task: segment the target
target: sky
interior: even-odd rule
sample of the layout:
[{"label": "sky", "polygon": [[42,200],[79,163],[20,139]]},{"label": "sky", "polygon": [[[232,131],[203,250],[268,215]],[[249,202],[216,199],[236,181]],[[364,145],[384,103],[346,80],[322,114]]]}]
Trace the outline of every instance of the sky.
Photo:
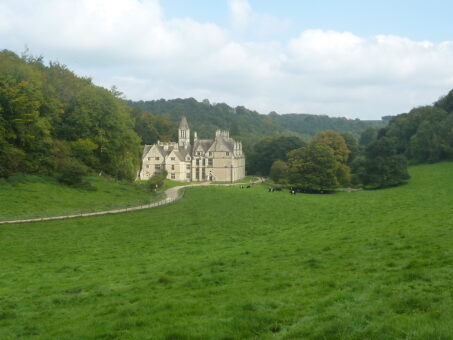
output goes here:
[{"label": "sky", "polygon": [[448,0],[395,0],[391,1],[325,0],[189,0],[0,0],[0,49],[8,49],[20,54],[27,48],[31,54],[44,57],[45,61],[58,61],[79,75],[91,77],[95,84],[109,88],[114,85],[130,100],[146,100],[194,97],[198,100],[209,99],[211,103],[224,102],[232,106],[244,106],[264,114],[274,111],[281,113],[307,113],[365,119],[378,119],[383,116],[407,112],[414,107],[430,104],[453,89],[453,26],[450,17],[453,12],[453,2]]}]

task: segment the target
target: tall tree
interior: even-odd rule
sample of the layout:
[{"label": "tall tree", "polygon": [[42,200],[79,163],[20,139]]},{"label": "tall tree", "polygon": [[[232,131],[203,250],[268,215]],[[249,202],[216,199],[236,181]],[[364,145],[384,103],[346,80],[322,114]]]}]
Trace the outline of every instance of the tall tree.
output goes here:
[{"label": "tall tree", "polygon": [[394,139],[387,137],[382,137],[368,146],[366,150],[366,158],[356,165],[358,169],[356,172],[362,182],[366,187],[373,188],[381,188],[399,185],[406,182],[410,178],[407,169],[407,160],[405,156],[397,153],[396,143]]},{"label": "tall tree", "polygon": [[248,156],[249,160],[249,172],[251,173],[265,176],[269,175],[270,169],[273,163],[277,160],[287,161],[287,153],[295,149],[299,148],[305,144],[300,138],[279,135],[277,136],[265,138],[255,145],[254,153]]},{"label": "tall tree", "polygon": [[332,130],[325,130],[327,131],[322,131],[317,134],[312,141],[312,143],[318,143],[326,145],[333,150],[335,159],[337,163],[337,170],[336,177],[339,183],[343,185],[349,183],[350,179],[349,175],[350,169],[347,164],[350,152],[344,139],[340,133]]},{"label": "tall tree", "polygon": [[339,182],[336,175],[338,166],[333,149],[324,143],[316,142],[312,142],[307,146],[291,151],[288,155],[288,165],[289,179],[290,183],[299,187],[309,190],[319,191],[332,189],[338,186]]},{"label": "tall tree", "polygon": [[281,160],[276,160],[272,165],[270,171],[270,177],[275,183],[279,183],[284,182],[287,180],[288,176],[288,168],[287,163]]}]

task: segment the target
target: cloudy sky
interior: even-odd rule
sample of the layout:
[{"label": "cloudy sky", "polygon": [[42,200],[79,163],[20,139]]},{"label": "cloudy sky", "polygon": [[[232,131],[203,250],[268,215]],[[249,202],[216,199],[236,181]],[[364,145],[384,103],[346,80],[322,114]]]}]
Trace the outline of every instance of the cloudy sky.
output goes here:
[{"label": "cloudy sky", "polygon": [[262,113],[273,111],[321,114],[367,119],[377,119],[384,115],[406,112],[413,107],[431,103],[453,88],[453,25],[450,17],[453,12],[453,2],[449,0],[384,0],[376,1],[342,0],[284,0],[15,0],[0,0],[0,46],[20,54],[27,46],[32,54],[63,63],[78,74],[91,77],[96,84],[110,88],[114,84],[131,100],[193,97],[199,100],[207,98],[212,102],[225,102],[233,106],[242,105]]}]

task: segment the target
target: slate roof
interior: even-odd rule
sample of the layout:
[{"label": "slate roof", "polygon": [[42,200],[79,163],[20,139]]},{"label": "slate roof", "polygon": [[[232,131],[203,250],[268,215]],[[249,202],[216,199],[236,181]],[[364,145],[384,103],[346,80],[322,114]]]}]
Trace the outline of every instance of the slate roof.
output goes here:
[{"label": "slate roof", "polygon": [[149,151],[153,145],[145,145],[144,148],[142,156],[142,160],[144,158]]},{"label": "slate roof", "polygon": [[228,139],[222,136],[216,136],[216,138],[214,142],[211,146],[208,151],[210,151],[233,152],[234,148],[234,142],[230,139],[228,137]]},{"label": "slate roof", "polygon": [[201,146],[201,149],[204,151],[202,152],[207,152],[211,146],[213,142],[213,140],[205,139],[200,139],[202,140],[197,140],[194,145],[193,150],[194,152],[198,150]]},{"label": "slate roof", "polygon": [[181,123],[180,121],[179,129],[189,129],[189,126],[187,120],[185,116],[182,116]]},{"label": "slate roof", "polygon": [[179,153],[181,158],[179,159],[184,160],[185,160],[185,158],[188,154],[191,155],[192,148],[189,144],[189,147],[185,149],[179,149],[178,153]]}]

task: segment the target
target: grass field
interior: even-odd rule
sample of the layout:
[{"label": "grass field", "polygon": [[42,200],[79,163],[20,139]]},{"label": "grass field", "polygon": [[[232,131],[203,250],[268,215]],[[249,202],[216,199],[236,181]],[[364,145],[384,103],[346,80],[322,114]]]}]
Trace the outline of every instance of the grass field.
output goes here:
[{"label": "grass field", "polygon": [[453,162],[411,168],[412,179],[408,185],[385,190],[321,195],[290,195],[285,192],[268,193],[265,186],[257,185],[250,189],[234,187],[187,188],[184,198],[173,205],[120,215],[0,227],[0,339],[424,339],[453,339]]},{"label": "grass field", "polygon": [[143,183],[139,185],[112,181],[99,177],[92,177],[86,178],[96,190],[79,189],[60,185],[55,178],[31,175],[22,175],[0,181],[0,220],[53,216],[111,209],[140,205],[162,197],[161,195],[151,193]]}]

